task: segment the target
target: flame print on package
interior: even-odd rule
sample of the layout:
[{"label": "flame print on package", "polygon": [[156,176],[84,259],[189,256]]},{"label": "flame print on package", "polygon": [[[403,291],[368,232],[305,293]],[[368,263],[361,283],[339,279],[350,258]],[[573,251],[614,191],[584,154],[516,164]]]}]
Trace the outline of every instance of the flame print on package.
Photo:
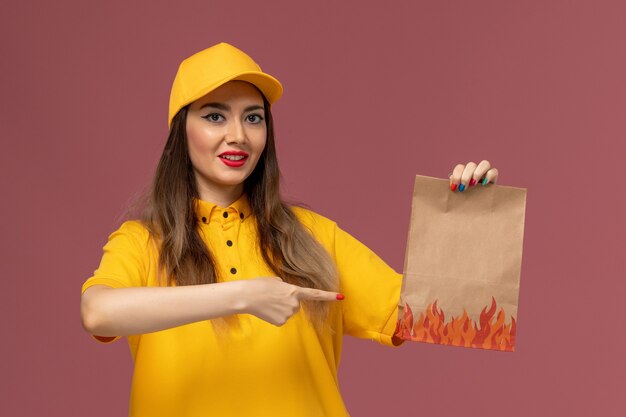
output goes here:
[{"label": "flame print on package", "polygon": [[395,336],[405,340],[424,342],[437,344],[514,352],[516,325],[515,317],[511,317],[511,324],[505,324],[505,311],[501,308],[496,317],[496,300],[492,296],[492,303],[490,308],[485,307],[480,314],[479,323],[474,322],[464,309],[463,315],[458,318],[452,317],[450,321],[446,324],[444,312],[437,307],[437,301],[428,305],[425,312],[420,312],[416,319],[409,305],[405,303],[402,318],[398,319]]}]

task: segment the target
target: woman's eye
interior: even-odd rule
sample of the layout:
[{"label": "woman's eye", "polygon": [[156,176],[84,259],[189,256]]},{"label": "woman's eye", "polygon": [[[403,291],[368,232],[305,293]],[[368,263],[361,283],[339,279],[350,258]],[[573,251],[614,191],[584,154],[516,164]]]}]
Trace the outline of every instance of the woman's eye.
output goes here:
[{"label": "woman's eye", "polygon": [[211,113],[206,116],[202,117],[212,122],[219,122],[223,120],[223,116],[217,113]]},{"label": "woman's eye", "polygon": [[260,123],[263,119],[260,115],[254,114],[247,116],[247,120],[252,123]]}]

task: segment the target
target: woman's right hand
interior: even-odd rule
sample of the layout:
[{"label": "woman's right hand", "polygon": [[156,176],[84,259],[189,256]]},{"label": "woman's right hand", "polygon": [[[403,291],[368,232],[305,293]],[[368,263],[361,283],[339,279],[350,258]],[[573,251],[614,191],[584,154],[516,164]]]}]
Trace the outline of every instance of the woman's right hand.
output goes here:
[{"label": "woman's right hand", "polygon": [[243,281],[242,282],[244,290],[243,295],[244,302],[243,313],[252,314],[276,326],[281,326],[286,323],[289,318],[300,310],[300,300],[312,300],[335,301],[343,299],[343,295],[339,295],[339,293],[297,286],[284,282],[278,277],[260,277]]}]

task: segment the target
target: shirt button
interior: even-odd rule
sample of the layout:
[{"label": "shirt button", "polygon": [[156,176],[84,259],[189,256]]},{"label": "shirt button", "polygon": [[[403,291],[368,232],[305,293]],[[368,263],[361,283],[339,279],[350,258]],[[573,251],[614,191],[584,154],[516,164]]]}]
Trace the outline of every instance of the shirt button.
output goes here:
[{"label": "shirt button", "polygon": [[229,247],[233,245],[233,242],[231,240],[227,240],[226,244],[228,245],[226,246],[230,246]]},{"label": "shirt button", "polygon": [[244,214],[242,213],[240,213],[240,218],[243,219],[244,219]]},{"label": "shirt button", "polygon": [[235,269],[234,267],[230,269],[231,274],[236,274],[237,272],[236,267]]},{"label": "shirt button", "polygon": [[206,223],[207,220],[206,217],[202,217],[202,222]]},{"label": "shirt button", "polygon": [[224,218],[227,218],[228,216],[228,212],[224,212],[223,215]]}]

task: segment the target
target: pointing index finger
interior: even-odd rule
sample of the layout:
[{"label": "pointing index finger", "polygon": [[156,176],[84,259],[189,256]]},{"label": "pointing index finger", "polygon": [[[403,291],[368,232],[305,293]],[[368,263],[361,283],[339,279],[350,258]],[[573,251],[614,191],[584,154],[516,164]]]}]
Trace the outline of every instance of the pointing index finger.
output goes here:
[{"label": "pointing index finger", "polygon": [[310,300],[333,301],[345,299],[344,298],[343,294],[311,288],[300,287],[297,294],[297,298],[300,300]]}]

